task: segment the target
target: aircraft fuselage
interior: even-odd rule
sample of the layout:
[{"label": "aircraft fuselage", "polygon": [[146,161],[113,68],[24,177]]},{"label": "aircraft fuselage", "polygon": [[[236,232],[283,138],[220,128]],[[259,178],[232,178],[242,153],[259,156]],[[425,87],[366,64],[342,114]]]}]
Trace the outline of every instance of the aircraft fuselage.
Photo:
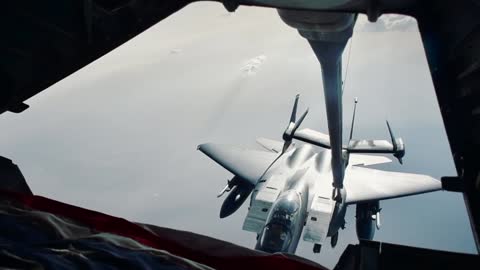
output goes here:
[{"label": "aircraft fuselage", "polygon": [[[337,233],[339,228],[343,227],[346,208],[344,202],[337,202],[332,199],[333,188],[332,183],[331,156],[330,150],[324,150],[316,153],[311,145],[303,145],[284,154],[265,174],[256,186],[252,194],[249,213],[250,217],[260,211],[264,213],[265,219],[264,225],[258,233],[256,249],[271,252],[283,252],[294,253],[297,247],[304,228],[310,222],[316,222],[317,236],[322,240]],[[312,216],[307,210],[312,208],[314,201],[324,206],[321,218]],[[271,204],[269,208],[268,201],[269,196]],[[261,204],[260,210],[259,208],[256,204]],[[248,215],[245,223],[249,221]]]}]

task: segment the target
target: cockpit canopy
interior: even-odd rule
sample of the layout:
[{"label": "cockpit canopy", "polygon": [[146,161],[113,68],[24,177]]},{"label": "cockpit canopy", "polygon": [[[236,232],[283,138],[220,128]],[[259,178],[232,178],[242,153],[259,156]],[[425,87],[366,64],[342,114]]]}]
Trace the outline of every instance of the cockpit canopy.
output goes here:
[{"label": "cockpit canopy", "polygon": [[267,252],[282,252],[287,251],[291,241],[295,226],[299,220],[299,211],[301,204],[301,197],[297,192],[292,190],[281,195],[274,204],[267,219],[267,223],[264,229],[260,243],[260,249]]}]

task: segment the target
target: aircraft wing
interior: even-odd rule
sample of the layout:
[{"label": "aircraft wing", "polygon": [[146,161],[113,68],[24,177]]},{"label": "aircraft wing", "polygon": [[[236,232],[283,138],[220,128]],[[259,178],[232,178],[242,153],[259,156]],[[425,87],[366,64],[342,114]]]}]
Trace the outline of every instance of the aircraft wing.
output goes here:
[{"label": "aircraft wing", "polygon": [[360,165],[367,166],[379,164],[388,163],[392,162],[392,160],[386,157],[382,156],[369,155],[357,154],[350,154],[349,159],[349,164],[353,166],[356,165]]},{"label": "aircraft wing", "polygon": [[385,171],[353,166],[346,171],[344,184],[347,191],[346,203],[351,204],[365,201],[380,200],[388,199],[412,195],[440,190],[442,189],[441,182],[431,177],[426,175]]},{"label": "aircraft wing", "polygon": [[306,128],[302,129],[295,132],[293,138],[308,143],[328,149],[331,148],[330,143],[330,139],[329,135],[310,129]]},{"label": "aircraft wing", "polygon": [[242,147],[209,143],[199,145],[198,149],[220,165],[232,173],[246,180],[253,185],[255,185],[259,179],[264,173],[267,168],[271,165],[273,161],[277,158],[278,154],[271,152],[247,149]]}]

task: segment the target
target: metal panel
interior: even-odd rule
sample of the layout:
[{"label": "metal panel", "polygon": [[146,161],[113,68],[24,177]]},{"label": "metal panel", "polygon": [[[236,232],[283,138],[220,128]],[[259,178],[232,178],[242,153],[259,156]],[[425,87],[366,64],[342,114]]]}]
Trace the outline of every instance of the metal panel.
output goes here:
[{"label": "metal panel", "polygon": [[335,203],[332,199],[317,196],[313,201],[306,223],[304,230],[304,235],[303,237],[304,241],[313,242],[321,245],[327,236],[328,230],[334,209]]}]

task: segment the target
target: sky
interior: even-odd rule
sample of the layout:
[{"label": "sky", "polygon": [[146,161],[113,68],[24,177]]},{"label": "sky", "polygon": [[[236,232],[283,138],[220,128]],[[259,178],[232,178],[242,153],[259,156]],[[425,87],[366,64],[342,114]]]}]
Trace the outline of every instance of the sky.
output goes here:
[{"label": "sky", "polygon": [[[213,142],[257,147],[254,138],[265,137],[280,140],[288,121],[294,96],[299,92],[301,108],[310,107],[310,112],[302,126],[327,132],[320,67],[308,44],[296,31],[283,23],[274,9],[241,7],[234,13],[228,13],[221,4],[204,2],[191,4],[110,53],[27,101],[31,108],[20,114],[5,113],[0,116],[0,147],[2,155],[13,160],[21,169],[34,193],[68,203],[141,222],[199,233],[253,248],[255,243],[255,234],[240,230],[247,210],[245,206],[226,219],[218,218],[222,200],[215,197],[232,175],[195,149],[199,143]],[[386,170],[428,174],[437,178],[456,174],[415,19],[398,15],[382,16],[376,24],[368,23],[364,16],[359,17],[353,37],[344,54],[344,64],[349,61],[344,94],[344,130],[348,130],[355,96],[359,99],[354,137],[382,139],[389,137],[384,120],[389,120],[397,136],[402,136],[406,144],[406,154],[403,166],[395,162],[375,167]],[[381,202],[383,227],[375,234],[375,240],[419,247],[468,253],[476,252],[462,196],[454,193],[437,192]],[[355,207],[349,207],[347,214],[347,228],[340,232],[339,242],[335,250],[325,244],[320,254],[312,254],[312,243],[301,242],[296,254],[332,268],[347,245],[358,243],[355,231]]]}]

